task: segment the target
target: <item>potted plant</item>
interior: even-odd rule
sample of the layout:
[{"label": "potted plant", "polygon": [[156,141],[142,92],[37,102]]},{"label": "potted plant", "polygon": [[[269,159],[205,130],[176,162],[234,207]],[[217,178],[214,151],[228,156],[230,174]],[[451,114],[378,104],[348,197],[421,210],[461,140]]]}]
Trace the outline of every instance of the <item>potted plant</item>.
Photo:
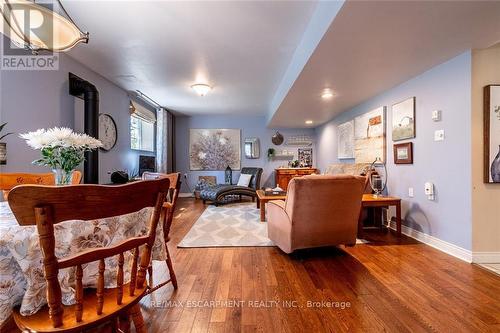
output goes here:
[{"label": "potted plant", "polygon": [[2,135],[2,132],[7,123],[4,123],[0,125],[0,165],[5,165],[7,161],[7,145],[5,142],[1,142],[4,138],[13,133],[10,132]]},{"label": "potted plant", "polygon": [[33,164],[47,166],[51,168],[55,175],[56,185],[66,185],[71,183],[73,172],[84,159],[84,153],[101,147],[102,143],[98,140],[85,134],[75,133],[72,129],[55,127],[50,129],[40,129],[34,132],[25,133],[20,135],[31,148],[41,151],[42,157],[32,162]]},{"label": "potted plant", "polygon": [[267,155],[269,159],[272,159],[275,155],[275,149],[273,148],[269,148],[267,152],[268,153]]}]

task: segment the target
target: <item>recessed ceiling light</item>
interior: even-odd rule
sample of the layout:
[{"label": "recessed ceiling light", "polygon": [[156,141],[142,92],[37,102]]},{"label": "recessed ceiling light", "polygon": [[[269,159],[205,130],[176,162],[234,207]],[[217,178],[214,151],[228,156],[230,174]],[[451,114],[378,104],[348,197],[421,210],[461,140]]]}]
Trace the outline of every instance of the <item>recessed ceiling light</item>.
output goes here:
[{"label": "recessed ceiling light", "polygon": [[306,119],[305,124],[309,125],[313,124],[313,121],[311,120],[307,120]]},{"label": "recessed ceiling light", "polygon": [[331,89],[326,88],[326,89],[323,90],[321,97],[324,99],[329,99],[333,97],[333,93]]},{"label": "recessed ceiling light", "polygon": [[195,84],[190,87],[200,96],[205,96],[208,92],[212,90],[212,87],[206,84]]}]

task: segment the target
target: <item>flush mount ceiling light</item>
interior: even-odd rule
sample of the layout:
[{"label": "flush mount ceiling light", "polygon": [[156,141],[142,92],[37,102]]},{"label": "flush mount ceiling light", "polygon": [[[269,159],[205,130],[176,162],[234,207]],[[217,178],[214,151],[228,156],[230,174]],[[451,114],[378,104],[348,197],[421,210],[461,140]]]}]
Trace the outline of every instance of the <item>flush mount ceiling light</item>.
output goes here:
[{"label": "flush mount ceiling light", "polygon": [[200,96],[204,96],[213,89],[212,88],[212,87],[206,84],[195,84],[190,87]]},{"label": "flush mount ceiling light", "polygon": [[325,89],[324,89],[321,95],[322,98],[325,99],[329,99],[333,97],[334,95],[332,90],[327,88]]},{"label": "flush mount ceiling light", "polygon": [[7,36],[16,46],[30,50],[33,54],[37,54],[43,50],[56,52],[67,51],[79,43],[88,43],[89,36],[88,32],[82,32],[80,28],[75,24],[64,8],[59,0],[48,1],[8,0],[0,0],[0,12],[2,19],[0,26],[0,32]]},{"label": "flush mount ceiling light", "polygon": [[313,123],[313,121],[311,120],[306,120],[305,123],[307,125],[312,125]]}]

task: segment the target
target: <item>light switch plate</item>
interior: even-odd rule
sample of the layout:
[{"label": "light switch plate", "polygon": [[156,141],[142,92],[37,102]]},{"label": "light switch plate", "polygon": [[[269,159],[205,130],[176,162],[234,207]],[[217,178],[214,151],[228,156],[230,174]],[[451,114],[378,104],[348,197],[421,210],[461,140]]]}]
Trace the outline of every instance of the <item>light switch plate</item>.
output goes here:
[{"label": "light switch plate", "polygon": [[409,187],[408,190],[408,197],[413,198],[414,196],[414,189],[413,187]]},{"label": "light switch plate", "polygon": [[441,120],[441,110],[434,110],[432,113],[432,120],[436,122]]},{"label": "light switch plate", "polygon": [[445,138],[445,134],[444,130],[436,130],[434,133],[434,141],[443,141]]}]

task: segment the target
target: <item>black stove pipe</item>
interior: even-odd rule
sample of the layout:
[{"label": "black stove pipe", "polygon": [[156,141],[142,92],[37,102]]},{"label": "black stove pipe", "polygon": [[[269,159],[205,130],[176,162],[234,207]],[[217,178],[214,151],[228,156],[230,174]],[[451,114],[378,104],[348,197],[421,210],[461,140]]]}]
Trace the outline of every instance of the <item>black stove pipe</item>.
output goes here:
[{"label": "black stove pipe", "polygon": [[[98,139],[99,94],[99,93],[94,85],[71,73],[69,73],[69,94],[76,97],[84,100],[84,133]],[[99,150],[90,151],[85,153],[84,170],[84,182],[90,184],[99,184],[98,151]]]}]

